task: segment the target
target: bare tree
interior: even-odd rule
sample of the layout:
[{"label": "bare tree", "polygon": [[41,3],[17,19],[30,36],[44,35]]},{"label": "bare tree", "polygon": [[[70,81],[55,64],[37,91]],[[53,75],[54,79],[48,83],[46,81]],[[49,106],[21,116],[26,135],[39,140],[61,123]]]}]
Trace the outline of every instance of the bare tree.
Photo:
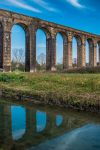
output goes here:
[{"label": "bare tree", "polygon": [[43,53],[41,53],[37,58],[38,63],[42,66],[42,65],[46,64],[46,55]]},{"label": "bare tree", "polygon": [[20,49],[13,49],[12,56],[12,64],[14,67],[14,69],[19,69],[21,67],[19,66],[24,66],[25,58],[24,50],[22,48]]},{"label": "bare tree", "polygon": [[12,59],[13,58],[12,60],[17,63],[23,63],[25,59],[24,52],[25,51],[21,48],[22,49],[13,49]]}]

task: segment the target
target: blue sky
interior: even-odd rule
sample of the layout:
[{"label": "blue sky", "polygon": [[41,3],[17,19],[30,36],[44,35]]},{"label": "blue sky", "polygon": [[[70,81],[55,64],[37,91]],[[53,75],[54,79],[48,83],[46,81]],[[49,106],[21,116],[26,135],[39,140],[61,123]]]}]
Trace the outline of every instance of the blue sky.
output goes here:
[{"label": "blue sky", "polygon": [[98,34],[100,34],[100,12],[99,13],[100,7],[100,0],[0,0],[0,8],[2,8],[10,10],[28,15],[37,17],[50,21],[65,25],[79,29],[80,29]]},{"label": "blue sky", "polygon": [[[0,8],[9,10],[13,11],[27,15],[36,17],[49,21],[54,22],[68,26],[82,30],[83,30],[97,34],[100,34],[100,11],[99,13],[100,7],[100,0],[0,0]],[[12,31],[13,31],[12,37],[12,48],[22,47],[23,48],[25,44],[24,34],[21,28],[17,27],[14,27]],[[42,35],[41,31],[39,31],[37,39],[38,39],[39,43],[38,53],[42,52],[42,50],[45,50],[45,37],[41,39]],[[58,38],[58,42],[59,46],[58,49],[60,56],[62,55],[61,52],[62,47],[60,35]],[[19,32],[22,32],[19,38]],[[76,52],[74,52],[74,55],[76,55]]]}]

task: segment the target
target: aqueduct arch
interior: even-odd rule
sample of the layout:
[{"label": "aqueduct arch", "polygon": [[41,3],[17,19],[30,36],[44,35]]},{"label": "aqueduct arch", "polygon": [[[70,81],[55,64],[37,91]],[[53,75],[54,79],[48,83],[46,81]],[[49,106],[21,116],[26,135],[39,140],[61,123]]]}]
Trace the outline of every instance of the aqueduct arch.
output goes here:
[{"label": "aqueduct arch", "polygon": [[[49,70],[50,67],[50,60],[49,60],[51,56],[50,56],[50,49],[49,49],[49,44],[50,44],[51,34],[50,34],[49,29],[41,25],[37,25],[35,29],[35,43],[34,44],[37,45],[35,44],[36,43],[36,34],[39,29],[44,32],[46,38],[46,70]],[[36,48],[35,48],[35,55],[36,55]],[[34,36],[34,35],[33,36]],[[36,56],[35,57],[36,57]],[[35,58],[36,59],[36,58]]]},{"label": "aqueduct arch", "polygon": [[[29,46],[30,42],[30,37],[28,25],[26,23],[18,21],[17,21],[13,22],[13,23],[11,27],[11,32],[12,31],[12,27],[13,29],[14,25],[18,25],[19,26],[24,30],[25,36],[25,71],[30,71],[29,67],[30,65],[30,44]],[[11,53],[11,52],[10,51],[10,53]],[[11,57],[11,54],[10,55]],[[11,61],[11,58],[10,59]]]},{"label": "aqueduct arch", "polygon": [[97,42],[98,48],[97,46],[98,51],[97,53],[98,57],[97,55],[98,59],[98,65],[100,65],[100,41]]},{"label": "aqueduct arch", "polygon": [[[94,43],[95,44],[93,39],[91,38],[87,38],[87,41],[89,45],[89,66],[92,66],[90,67],[95,66],[96,66],[96,52],[94,47],[95,47]],[[95,58],[94,59],[94,57],[95,57]]]},{"label": "aqueduct arch", "polygon": [[[34,72],[36,69],[36,33],[37,29],[41,29],[45,32],[46,36],[46,69],[49,70],[56,70],[56,35],[57,33],[61,33],[64,38],[63,43],[63,69],[66,70],[72,68],[72,41],[73,37],[75,37],[77,41],[77,67],[81,68],[82,67],[86,67],[86,40],[88,41],[89,45],[89,56],[90,62],[88,66],[93,67],[97,66],[96,58],[97,44],[99,40],[100,42],[100,36],[86,32],[71,28],[66,26],[60,25],[42,20],[37,18],[31,17],[16,13],[0,9],[0,22],[2,22],[2,26],[0,23],[0,68],[1,68],[5,71],[10,71],[11,69],[11,29],[14,24],[18,24],[22,26],[25,31],[26,35],[26,39],[25,66],[25,70],[27,71]],[[100,55],[99,57],[99,62],[100,60]]]},{"label": "aqueduct arch", "polygon": [[[75,38],[77,45],[77,61],[76,59],[77,63],[76,62],[77,66],[77,67],[81,67],[81,61],[82,55],[81,57],[82,53],[82,40],[81,36],[77,34],[73,34],[72,40],[74,38]],[[72,50],[73,50],[73,49],[72,48]]]}]

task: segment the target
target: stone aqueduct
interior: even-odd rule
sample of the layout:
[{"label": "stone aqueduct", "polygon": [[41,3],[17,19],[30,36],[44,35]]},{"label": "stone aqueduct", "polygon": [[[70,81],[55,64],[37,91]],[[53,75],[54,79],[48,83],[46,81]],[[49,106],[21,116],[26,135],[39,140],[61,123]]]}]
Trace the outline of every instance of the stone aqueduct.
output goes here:
[{"label": "stone aqueduct", "polygon": [[10,71],[11,69],[11,30],[13,26],[13,25],[17,24],[21,26],[24,29],[25,33],[26,44],[25,59],[25,71],[32,72],[36,71],[36,30],[41,29],[45,32],[46,36],[46,69],[48,70],[52,70],[52,71],[56,70],[56,37],[57,33],[61,34],[63,38],[63,69],[66,70],[72,68],[72,41],[73,37],[75,37],[77,41],[77,67],[81,68],[82,67],[86,67],[86,41],[88,41],[89,45],[89,66],[92,67],[98,66],[97,65],[96,59],[96,55],[97,43],[99,47],[99,66],[100,64],[100,36],[86,32],[78,30],[64,26],[49,22],[36,18],[27,16],[20,14],[0,9],[0,68],[1,68],[5,71]]}]

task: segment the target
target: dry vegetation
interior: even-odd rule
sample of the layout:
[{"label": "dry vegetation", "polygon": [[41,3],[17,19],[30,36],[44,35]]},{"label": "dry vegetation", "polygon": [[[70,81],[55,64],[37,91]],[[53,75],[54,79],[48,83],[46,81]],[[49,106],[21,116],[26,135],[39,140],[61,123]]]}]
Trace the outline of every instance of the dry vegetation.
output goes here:
[{"label": "dry vegetation", "polygon": [[7,91],[10,96],[15,94],[28,96],[28,95],[38,99],[41,99],[42,103],[44,100],[44,103],[50,103],[59,105],[63,104],[64,105],[72,105],[70,106],[77,105],[75,106],[81,105],[80,107],[84,105],[85,107],[88,105],[90,105],[100,106],[100,74],[76,74],[56,73],[33,73],[35,74],[27,73],[20,73],[16,72],[18,73],[0,73],[0,89],[3,91]]}]

